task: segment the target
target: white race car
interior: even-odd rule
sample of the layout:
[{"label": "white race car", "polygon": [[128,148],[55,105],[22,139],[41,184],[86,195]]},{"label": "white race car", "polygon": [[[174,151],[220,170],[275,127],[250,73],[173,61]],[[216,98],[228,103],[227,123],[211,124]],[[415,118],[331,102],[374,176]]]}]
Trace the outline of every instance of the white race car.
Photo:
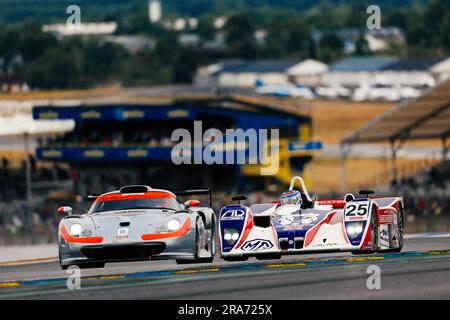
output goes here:
[{"label": "white race car", "polygon": [[[331,252],[348,251],[353,253],[398,252],[402,250],[404,230],[403,215],[403,197],[368,197],[375,192],[368,190],[360,190],[361,198],[348,194],[342,199],[312,201],[301,177],[294,177],[291,182],[290,190],[283,194],[280,202],[261,204],[255,204],[249,207],[240,205],[239,201],[245,200],[246,196],[237,196],[232,199],[238,201],[238,205],[228,205],[221,209],[219,222],[220,254],[223,259],[229,261],[242,261],[253,255],[259,259],[268,259],[279,258],[284,254],[297,254],[309,252]],[[297,180],[300,184],[300,190],[295,190],[294,185]]]}]

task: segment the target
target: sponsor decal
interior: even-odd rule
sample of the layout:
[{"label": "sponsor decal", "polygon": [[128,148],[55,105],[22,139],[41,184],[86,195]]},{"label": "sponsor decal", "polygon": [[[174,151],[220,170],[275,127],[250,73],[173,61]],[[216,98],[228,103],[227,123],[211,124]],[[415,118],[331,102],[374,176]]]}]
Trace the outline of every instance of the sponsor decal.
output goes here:
[{"label": "sponsor decal", "polygon": [[59,114],[56,112],[49,111],[45,112],[42,112],[38,115],[39,119],[57,119],[59,118]]},{"label": "sponsor decal", "polygon": [[312,247],[323,247],[338,246],[339,244],[335,242],[330,242],[328,243],[327,241],[326,243],[326,239],[322,239],[325,241],[324,243],[318,243]]},{"label": "sponsor decal", "polygon": [[102,117],[102,113],[97,111],[86,111],[81,113],[81,118],[84,119],[100,119]]},{"label": "sponsor decal", "polygon": [[117,230],[117,234],[116,237],[115,242],[125,242],[129,241],[129,237],[128,232],[129,234],[129,229],[127,228],[120,228]]},{"label": "sponsor decal", "polygon": [[62,151],[53,149],[51,150],[46,150],[42,152],[42,156],[46,158],[58,158],[62,157],[63,154]]},{"label": "sponsor decal", "polygon": [[380,224],[391,224],[393,221],[393,219],[391,215],[381,215],[380,214],[379,219]]},{"label": "sponsor decal", "polygon": [[128,230],[129,232],[128,228],[119,228],[117,232],[117,236],[127,236],[128,234]]},{"label": "sponsor decal", "polygon": [[172,110],[167,113],[168,117],[173,118],[180,117],[184,118],[189,116],[189,112],[185,110],[181,109],[175,109],[177,110]]},{"label": "sponsor decal", "polygon": [[125,119],[136,118],[144,118],[145,116],[145,115],[144,111],[138,110],[128,110],[130,111],[125,111],[122,113],[122,117]]},{"label": "sponsor decal", "polygon": [[256,239],[245,242],[244,244],[241,248],[242,250],[247,251],[253,251],[266,250],[272,248],[273,246],[272,242],[268,240],[262,239]]},{"label": "sponsor decal", "polygon": [[318,220],[318,215],[313,213],[310,213],[302,215],[302,218],[301,223],[305,225],[308,225],[313,223]]},{"label": "sponsor decal", "polygon": [[148,156],[148,152],[147,150],[139,149],[133,149],[135,150],[131,150],[127,151],[127,155],[129,158],[133,158],[146,157]]},{"label": "sponsor decal", "polygon": [[278,223],[283,226],[290,225],[294,220],[294,216],[290,214],[288,214],[283,216],[278,220]]},{"label": "sponsor decal", "polygon": [[353,202],[347,204],[345,208],[344,213],[345,221],[358,221],[367,220],[370,212],[370,201],[364,202],[358,204]]},{"label": "sponsor decal", "polygon": [[243,220],[245,217],[245,210],[241,209],[230,209],[226,211],[221,215],[221,220]]},{"label": "sponsor decal", "polygon": [[382,229],[384,230],[381,230],[380,235],[381,240],[386,241],[388,242],[389,240],[389,233],[386,229]]},{"label": "sponsor decal", "polygon": [[292,230],[302,230],[306,227],[304,225],[294,224],[290,224],[292,225],[288,225],[282,228],[284,229],[281,229],[285,231]]}]

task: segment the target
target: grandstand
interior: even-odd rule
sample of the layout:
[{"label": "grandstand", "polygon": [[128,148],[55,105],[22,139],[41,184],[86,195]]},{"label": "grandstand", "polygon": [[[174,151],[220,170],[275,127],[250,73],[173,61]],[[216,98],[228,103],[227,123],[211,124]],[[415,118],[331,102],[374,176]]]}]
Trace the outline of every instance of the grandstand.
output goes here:
[{"label": "grandstand", "polygon": [[[37,120],[75,120],[75,128],[72,132],[44,136],[39,139],[36,154],[38,160],[70,164],[71,175],[75,180],[76,194],[98,193],[113,189],[125,184],[141,183],[168,188],[185,188],[203,186],[212,186],[216,189],[228,192],[240,190],[263,190],[275,183],[281,186],[288,184],[291,176],[302,172],[305,164],[312,159],[313,151],[321,148],[320,142],[310,141],[312,136],[311,119],[305,109],[299,106],[276,105],[255,100],[254,98],[224,93],[210,92],[203,94],[179,91],[168,96],[159,96],[157,100],[148,98],[144,89],[137,89],[129,96],[125,92],[118,96],[89,99],[70,105],[55,102],[33,107],[33,118]],[[254,129],[267,129],[276,128],[280,130],[280,169],[275,176],[259,176],[260,165],[174,165],[171,160],[171,151],[174,144],[170,139],[173,131],[178,128],[184,128],[193,134],[193,120],[201,120],[204,131],[210,128],[216,128],[222,131],[229,128]]]},{"label": "grandstand", "polygon": [[[417,99],[402,104],[381,115],[345,137],[341,142],[343,162],[343,190],[345,187],[345,161],[349,151],[354,144],[361,143],[389,143],[391,148],[391,180],[390,191],[404,195],[406,210],[410,219],[418,216],[426,219],[415,224],[419,231],[427,231],[431,229],[448,230],[450,226],[449,220],[429,219],[425,218],[448,215],[450,211],[450,164],[448,157],[450,130],[450,80],[436,87]],[[442,141],[442,157],[441,161],[417,172],[416,174],[402,175],[398,169],[397,160],[397,153],[406,142],[415,140],[432,141]],[[436,227],[429,227],[431,222],[437,221]]]}]

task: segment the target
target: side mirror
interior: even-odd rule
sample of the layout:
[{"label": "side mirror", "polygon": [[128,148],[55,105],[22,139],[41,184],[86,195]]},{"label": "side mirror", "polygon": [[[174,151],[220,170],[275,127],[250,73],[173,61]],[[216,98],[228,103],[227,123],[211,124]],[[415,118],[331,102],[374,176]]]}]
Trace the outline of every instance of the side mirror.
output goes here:
[{"label": "side mirror", "polygon": [[186,208],[192,207],[196,207],[200,205],[200,201],[198,200],[189,200],[184,203],[184,204]]},{"label": "side mirror", "polygon": [[344,199],[345,203],[347,203],[352,201],[356,198],[355,197],[353,194],[349,193],[345,195]]},{"label": "side mirror", "polygon": [[63,207],[58,208],[58,213],[61,215],[65,214],[70,215],[74,212],[73,211],[72,207],[65,206]]}]

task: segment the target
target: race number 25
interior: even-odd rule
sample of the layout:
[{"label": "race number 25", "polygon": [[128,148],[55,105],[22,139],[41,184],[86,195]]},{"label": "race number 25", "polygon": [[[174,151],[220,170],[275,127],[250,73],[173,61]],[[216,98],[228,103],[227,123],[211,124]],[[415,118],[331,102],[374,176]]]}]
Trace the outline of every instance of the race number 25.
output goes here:
[{"label": "race number 25", "polygon": [[352,203],[347,205],[345,209],[345,220],[366,220],[369,212],[370,202],[365,202],[361,203]]}]

